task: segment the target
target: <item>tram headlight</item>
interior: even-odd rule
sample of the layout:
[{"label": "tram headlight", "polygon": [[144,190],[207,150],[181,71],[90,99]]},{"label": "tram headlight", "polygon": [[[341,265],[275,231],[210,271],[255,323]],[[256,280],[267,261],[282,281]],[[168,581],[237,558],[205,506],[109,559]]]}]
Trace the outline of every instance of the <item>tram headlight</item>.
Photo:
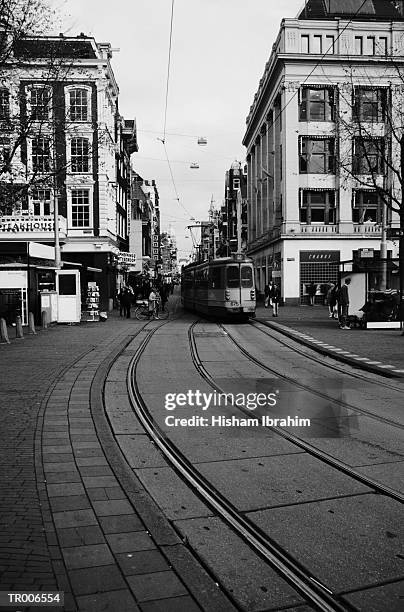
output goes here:
[{"label": "tram headlight", "polygon": [[250,292],[250,296],[251,300],[255,300],[255,290],[251,290]]}]

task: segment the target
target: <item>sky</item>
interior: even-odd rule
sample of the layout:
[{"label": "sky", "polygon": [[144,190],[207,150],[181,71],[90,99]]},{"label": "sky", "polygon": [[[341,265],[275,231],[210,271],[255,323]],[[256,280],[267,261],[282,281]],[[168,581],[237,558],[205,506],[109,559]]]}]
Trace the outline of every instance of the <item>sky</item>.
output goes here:
[{"label": "sky", "polygon": [[[164,133],[170,26],[172,0],[61,0],[54,0],[59,14],[60,28],[66,35],[76,36],[81,33],[94,36],[97,42],[110,42],[113,49],[112,67],[120,89],[119,108],[121,115],[128,119],[136,118],[139,152],[132,155],[132,167],[146,180],[155,179],[160,198],[161,228],[163,232],[171,227],[175,232],[180,257],[186,257],[193,247],[188,226],[208,218],[208,211],[212,198],[216,209],[221,206],[224,196],[225,173],[234,160],[245,161],[245,151],[242,141],[246,126],[245,121],[283,18],[296,16],[303,4],[302,0],[287,0],[283,3],[270,0],[174,0],[172,40],[165,137],[165,147],[172,171],[173,182],[162,141]],[[198,137],[206,137],[207,146],[198,145]],[[192,163],[198,163],[199,169],[189,168]],[[200,232],[193,230],[196,238]]]}]

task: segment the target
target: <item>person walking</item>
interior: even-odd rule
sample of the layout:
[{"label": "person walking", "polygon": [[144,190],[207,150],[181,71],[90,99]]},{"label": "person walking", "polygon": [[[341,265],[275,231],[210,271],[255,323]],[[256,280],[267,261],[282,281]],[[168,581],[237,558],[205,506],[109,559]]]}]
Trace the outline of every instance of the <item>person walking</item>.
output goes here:
[{"label": "person walking", "polygon": [[339,301],[341,308],[341,312],[340,329],[348,330],[351,328],[347,325],[347,321],[349,309],[349,290],[348,288],[350,284],[351,280],[348,276],[345,280],[344,284],[341,288],[340,292]]},{"label": "person walking", "polygon": [[130,319],[131,313],[131,307],[133,299],[133,294],[130,288],[129,287],[125,287],[121,296],[120,301],[123,307],[125,317]]},{"label": "person walking", "polygon": [[311,282],[308,287],[307,290],[308,291],[309,303],[310,306],[314,306],[315,301],[315,297],[317,290],[317,285],[313,282]]},{"label": "person walking", "polygon": [[268,308],[270,300],[269,293],[270,293],[270,289],[268,284],[266,284],[264,288],[264,307],[267,308]]},{"label": "person walking", "polygon": [[335,284],[331,282],[328,289],[327,294],[327,303],[329,311],[329,318],[337,318],[337,288]]},{"label": "person walking", "polygon": [[270,281],[269,288],[269,296],[270,302],[272,306],[273,311],[273,315],[274,317],[278,317],[278,312],[280,297],[280,292],[278,287],[274,282]]},{"label": "person walking", "polygon": [[161,301],[161,308],[164,313],[165,309],[165,306],[168,300],[169,295],[170,291],[170,285],[166,284],[162,284],[160,291]]}]

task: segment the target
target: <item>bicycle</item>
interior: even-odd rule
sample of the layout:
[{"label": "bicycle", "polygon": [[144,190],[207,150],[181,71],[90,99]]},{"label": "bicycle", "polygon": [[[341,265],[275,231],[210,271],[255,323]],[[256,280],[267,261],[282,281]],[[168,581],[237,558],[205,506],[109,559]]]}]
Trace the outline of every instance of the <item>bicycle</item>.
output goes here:
[{"label": "bicycle", "polygon": [[169,316],[169,312],[166,305],[164,311],[157,309],[159,308],[153,310],[149,310],[149,306],[148,301],[140,301],[142,302],[137,302],[137,306],[135,310],[135,317],[139,320],[156,319],[158,316],[158,319],[163,320],[167,319]]}]

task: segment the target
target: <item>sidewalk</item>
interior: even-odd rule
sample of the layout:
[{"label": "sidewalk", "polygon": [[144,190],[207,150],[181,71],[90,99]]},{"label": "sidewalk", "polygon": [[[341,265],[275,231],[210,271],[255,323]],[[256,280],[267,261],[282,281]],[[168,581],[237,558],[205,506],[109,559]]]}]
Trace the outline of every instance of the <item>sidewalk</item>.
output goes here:
[{"label": "sidewalk", "polygon": [[341,330],[338,325],[338,321],[329,318],[327,306],[313,306],[279,307],[279,318],[273,318],[271,308],[266,309],[260,302],[256,310],[257,321],[265,321],[266,324],[295,339],[299,342],[324,354],[369,371],[391,377],[402,377],[404,373],[404,337],[399,330],[363,330],[359,329]]},{"label": "sidewalk", "polygon": [[[11,345],[0,345],[0,366],[2,373],[0,388],[0,526],[0,591],[64,592],[64,607],[47,607],[48,610],[71,612],[162,612],[179,611],[196,612],[202,608],[195,602],[209,604],[220,612],[234,608],[196,561],[126,462],[113,436],[103,408],[109,406],[108,419],[114,418],[116,433],[126,433],[135,427],[133,411],[127,405],[126,370],[135,350],[144,338],[143,321],[121,318],[112,312],[106,322],[56,326],[21,339],[11,339]],[[5,608],[0,605],[0,610],[15,611],[18,607]],[[110,367],[109,384],[103,387]]]}]

